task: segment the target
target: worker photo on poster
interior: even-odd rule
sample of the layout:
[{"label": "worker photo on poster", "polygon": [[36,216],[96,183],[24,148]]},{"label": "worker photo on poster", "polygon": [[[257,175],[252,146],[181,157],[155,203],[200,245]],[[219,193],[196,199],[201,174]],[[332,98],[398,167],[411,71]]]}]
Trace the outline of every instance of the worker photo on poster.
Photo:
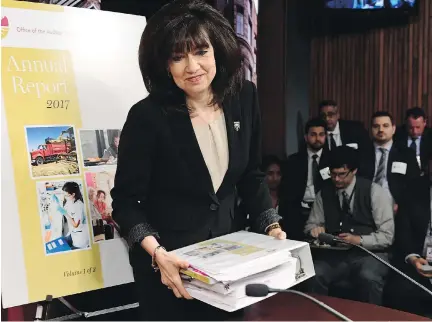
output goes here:
[{"label": "worker photo on poster", "polygon": [[74,127],[70,125],[55,125],[51,126],[31,126],[25,127],[31,177],[34,178],[76,175],[80,173],[77,153]]},{"label": "worker photo on poster", "polygon": [[114,185],[115,171],[102,171],[100,172],[85,172],[85,181],[90,214],[92,224],[93,242],[99,242],[114,239],[120,237],[118,224],[112,219],[112,200],[110,192]]},{"label": "worker photo on poster", "polygon": [[41,181],[37,182],[37,193],[39,206],[40,220],[43,241],[46,254],[54,254],[77,250],[90,249],[90,243],[88,218],[83,196],[83,187],[82,180],[75,179],[68,181]]},{"label": "worker photo on poster", "polygon": [[120,129],[80,129],[79,132],[81,148],[84,165],[85,167],[108,166],[117,165],[117,157],[121,131]]}]

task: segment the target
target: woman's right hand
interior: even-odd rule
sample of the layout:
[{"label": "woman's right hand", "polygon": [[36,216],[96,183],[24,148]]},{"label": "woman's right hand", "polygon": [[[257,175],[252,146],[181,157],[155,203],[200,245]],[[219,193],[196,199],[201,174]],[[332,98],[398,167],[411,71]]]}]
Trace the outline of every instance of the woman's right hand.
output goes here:
[{"label": "woman's right hand", "polygon": [[180,269],[187,269],[190,265],[185,261],[180,259],[174,254],[168,252],[162,249],[158,249],[155,260],[160,270],[162,283],[172,290],[176,297],[178,298],[193,299],[184,287],[179,273]]},{"label": "woman's right hand", "polygon": [[321,233],[325,233],[325,228],[320,226],[318,227],[316,227],[312,229],[310,233],[312,237],[317,238],[318,238],[318,237]]}]

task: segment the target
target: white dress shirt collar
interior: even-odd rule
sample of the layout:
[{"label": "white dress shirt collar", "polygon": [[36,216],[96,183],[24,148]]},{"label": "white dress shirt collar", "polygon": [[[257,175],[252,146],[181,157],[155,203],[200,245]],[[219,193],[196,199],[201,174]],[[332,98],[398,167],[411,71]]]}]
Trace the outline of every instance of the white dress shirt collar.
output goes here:
[{"label": "white dress shirt collar", "polygon": [[328,131],[328,135],[332,133],[332,134],[337,135],[341,134],[340,133],[340,130],[339,123],[338,121],[337,123],[334,130],[332,131]]},{"label": "white dress shirt collar", "polygon": [[393,140],[391,140],[385,144],[381,146],[374,142],[375,150],[377,151],[378,149],[378,152],[380,148],[384,148],[388,153],[391,149],[393,144]]},{"label": "white dress shirt collar", "polygon": [[319,160],[322,154],[323,149],[322,148],[318,151],[316,152],[312,151],[308,146],[307,150],[308,158],[313,158],[311,157],[315,154],[318,155],[318,158]]}]

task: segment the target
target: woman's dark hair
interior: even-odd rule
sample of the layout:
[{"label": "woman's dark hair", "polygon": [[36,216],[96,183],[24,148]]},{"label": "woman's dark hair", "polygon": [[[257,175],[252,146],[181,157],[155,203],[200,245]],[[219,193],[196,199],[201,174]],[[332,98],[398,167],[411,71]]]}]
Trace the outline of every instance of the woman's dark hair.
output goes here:
[{"label": "woman's dark hair", "polygon": [[[63,186],[62,190],[70,194],[75,194],[75,203],[77,200],[81,200],[83,203],[83,197],[78,184],[75,182],[66,182]],[[64,203],[65,205],[65,202]]]},{"label": "woman's dark hair", "polygon": [[98,190],[96,195],[98,198],[101,194],[105,194],[104,195],[106,198],[106,194],[105,191],[101,190]]},{"label": "woman's dark hair", "polygon": [[196,0],[176,0],[161,8],[157,13],[150,18],[143,32],[139,48],[139,65],[146,88],[152,98],[167,105],[177,107],[185,103],[185,94],[173,81],[168,72],[168,64],[174,53],[186,53],[198,48],[207,48],[209,44],[213,45],[217,71],[211,85],[213,93],[211,104],[220,104],[227,98],[234,95],[241,88],[243,79],[242,56],[235,32],[230,24],[219,11],[202,1]]},{"label": "woman's dark hair", "polygon": [[347,146],[343,145],[336,148],[330,151],[330,163],[329,165],[330,169],[346,168],[352,171],[353,170],[358,169],[359,165],[359,159],[357,150]]},{"label": "woman's dark hair", "polygon": [[271,165],[275,164],[279,166],[282,171],[282,163],[280,159],[275,155],[266,155],[264,156],[263,156],[261,165],[260,170],[265,173]]}]

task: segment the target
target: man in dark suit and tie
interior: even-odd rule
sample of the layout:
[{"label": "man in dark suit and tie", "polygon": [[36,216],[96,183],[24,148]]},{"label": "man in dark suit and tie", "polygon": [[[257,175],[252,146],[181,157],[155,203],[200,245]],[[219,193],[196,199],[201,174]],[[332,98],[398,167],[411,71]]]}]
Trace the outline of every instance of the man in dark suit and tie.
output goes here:
[{"label": "man in dark suit and tie", "polygon": [[365,161],[361,164],[359,172],[365,177],[382,186],[392,196],[394,204],[394,211],[396,212],[399,204],[405,200],[409,201],[406,194],[409,189],[418,183],[417,180],[420,176],[420,169],[417,163],[414,151],[406,147],[394,144],[393,139],[396,128],[391,114],[384,111],[378,111],[372,116],[371,129],[375,148]]},{"label": "man in dark suit and tie", "polygon": [[399,127],[398,128],[395,135],[395,142],[399,145],[408,147],[415,151],[417,159],[420,165],[421,171],[425,174],[429,173],[429,161],[432,157],[432,130],[426,126],[427,118],[424,110],[419,107],[414,107],[406,110],[405,124]]},{"label": "man in dark suit and tie", "polygon": [[303,232],[305,223],[311,210],[316,194],[320,189],[324,181],[330,179],[328,164],[328,152],[323,148],[326,138],[326,123],[321,119],[317,118],[308,121],[305,127],[305,135],[306,147],[289,157],[286,164],[280,187],[279,213],[283,218],[283,222],[289,239],[303,240],[305,236]]},{"label": "man in dark suit and tie", "polygon": [[348,120],[344,120],[340,119],[340,111],[336,102],[332,100],[324,100],[319,105],[319,111],[321,118],[327,123],[327,143],[324,147],[328,150],[331,150],[338,146],[345,145],[358,150],[359,157],[363,160],[364,157],[373,150],[373,146],[367,131],[361,122]]},{"label": "man in dark suit and tie", "polygon": [[[393,264],[406,274],[428,289],[432,291],[432,273],[427,273],[422,270],[422,266],[428,263],[432,266],[432,186],[425,180],[421,180],[419,184],[409,191],[410,198],[414,199],[417,201],[400,207],[400,212],[395,219],[395,238],[393,258]],[[432,317],[432,296],[404,278],[397,274],[391,272],[385,290],[386,306],[413,313]]]}]

